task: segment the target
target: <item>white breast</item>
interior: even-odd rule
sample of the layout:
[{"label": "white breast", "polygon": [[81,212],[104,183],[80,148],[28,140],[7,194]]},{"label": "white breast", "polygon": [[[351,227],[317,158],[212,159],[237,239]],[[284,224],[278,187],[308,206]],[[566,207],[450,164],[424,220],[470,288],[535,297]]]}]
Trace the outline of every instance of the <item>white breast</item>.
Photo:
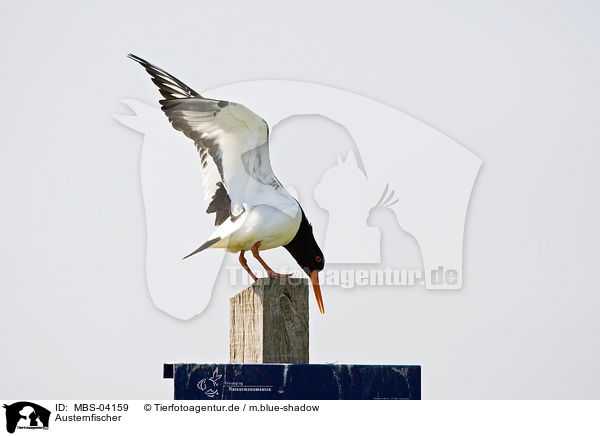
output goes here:
[{"label": "white breast", "polygon": [[258,205],[251,208],[241,227],[236,230],[229,236],[228,240],[218,244],[232,252],[237,252],[241,250],[250,250],[255,243],[261,241],[260,250],[266,250],[284,245],[290,242],[296,234],[300,225],[302,214],[298,204],[295,201],[294,204],[284,210],[268,205]]}]

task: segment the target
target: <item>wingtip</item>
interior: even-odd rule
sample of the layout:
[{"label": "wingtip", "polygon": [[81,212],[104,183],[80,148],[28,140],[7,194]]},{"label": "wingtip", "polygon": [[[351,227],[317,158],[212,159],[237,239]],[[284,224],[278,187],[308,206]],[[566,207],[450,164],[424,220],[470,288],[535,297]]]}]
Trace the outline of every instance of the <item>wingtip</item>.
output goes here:
[{"label": "wingtip", "polygon": [[147,61],[131,53],[128,53],[126,57],[135,61],[141,64]]},{"label": "wingtip", "polygon": [[200,94],[161,68],[134,54],[128,52],[127,57],[139,63],[152,77],[152,81],[157,85],[162,96],[167,100],[200,96]]}]

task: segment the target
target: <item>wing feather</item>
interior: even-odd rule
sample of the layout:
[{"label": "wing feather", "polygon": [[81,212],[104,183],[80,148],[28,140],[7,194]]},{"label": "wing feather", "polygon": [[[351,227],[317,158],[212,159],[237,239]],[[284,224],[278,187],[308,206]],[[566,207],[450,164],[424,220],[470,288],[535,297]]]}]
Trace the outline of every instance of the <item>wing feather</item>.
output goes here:
[{"label": "wing feather", "polygon": [[199,94],[179,80],[162,69],[133,54],[128,54],[127,57],[141,64],[151,76],[154,83],[158,86],[159,90],[165,99],[178,98],[182,98],[199,96]]},{"label": "wing feather", "polygon": [[[232,214],[237,216],[244,208],[244,194],[249,178],[259,179],[258,175],[250,171],[244,164],[243,156],[254,151],[266,150],[267,154],[264,160],[268,160],[268,130],[266,122],[248,109],[237,103],[195,97],[183,99],[161,100],[161,107],[171,122],[172,126],[194,141],[205,162],[209,160],[202,153],[203,149],[215,165],[219,177],[231,201],[230,205]],[[211,196],[215,195],[217,191],[210,191]]]},{"label": "wing feather", "polygon": [[[230,215],[237,216],[243,211],[243,192],[246,184],[240,174],[244,172],[241,156],[264,144],[268,144],[268,127],[264,120],[248,109],[237,103],[204,98],[199,94],[181,81],[160,68],[130,53],[128,57],[141,64],[151,76],[153,82],[158,88],[164,99],[160,101],[161,107],[175,129],[181,131],[194,142],[200,155],[205,193],[205,200],[210,201],[206,213],[216,213],[215,225],[221,225]],[[245,174],[246,178],[253,175]],[[268,160],[268,149],[266,159]]]},{"label": "wing feather", "polygon": [[215,225],[220,225],[231,216],[233,220],[242,213],[248,205],[260,200],[260,196],[251,197],[248,192],[255,192],[265,186],[281,191],[285,191],[272,172],[269,157],[267,124],[263,119],[241,104],[225,101],[205,98],[176,78],[165,71],[134,55],[128,56],[142,65],[151,76],[164,99],[160,100],[161,107],[175,129],[180,131],[195,142],[201,161],[205,191],[205,200],[210,201],[206,213],[216,213]]}]

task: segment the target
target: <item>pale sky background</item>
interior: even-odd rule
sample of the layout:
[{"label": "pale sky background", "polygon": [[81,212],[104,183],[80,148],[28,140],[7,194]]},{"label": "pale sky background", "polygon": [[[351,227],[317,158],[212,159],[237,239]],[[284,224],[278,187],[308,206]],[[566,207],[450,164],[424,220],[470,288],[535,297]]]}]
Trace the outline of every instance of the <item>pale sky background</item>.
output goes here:
[{"label": "pale sky background", "polygon": [[[287,79],[320,83],[358,93],[400,109],[455,139],[484,160],[469,207],[464,242],[464,287],[459,291],[400,291],[355,289],[344,294],[356,307],[350,311],[330,311],[311,325],[311,361],[318,362],[422,364],[423,398],[599,398],[600,275],[596,274],[600,243],[599,58],[599,5],[591,1],[394,2],[300,3],[294,8],[279,2],[169,2],[118,2],[112,6],[60,2],[4,3],[0,6],[0,74],[3,96],[0,142],[0,194],[3,204],[0,220],[0,293],[0,396],[8,398],[172,398],[172,382],[161,379],[163,362],[226,362],[227,296],[216,292],[206,313],[188,322],[177,320],[156,309],[149,298],[144,272],[145,220],[139,177],[140,135],[116,122],[111,114],[128,112],[119,101],[131,97],[156,106],[157,94],[140,68],[124,57],[132,51],[184,76],[199,91],[250,79]],[[314,120],[292,120],[285,130],[319,128]]]}]

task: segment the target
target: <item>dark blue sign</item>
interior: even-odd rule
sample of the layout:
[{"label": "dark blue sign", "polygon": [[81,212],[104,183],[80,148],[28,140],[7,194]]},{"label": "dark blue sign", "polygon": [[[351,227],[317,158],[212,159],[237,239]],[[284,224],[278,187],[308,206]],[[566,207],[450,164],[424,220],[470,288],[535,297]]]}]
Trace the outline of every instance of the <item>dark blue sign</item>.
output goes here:
[{"label": "dark blue sign", "polygon": [[416,400],[421,399],[421,366],[371,365],[305,364],[164,364],[164,378],[174,378],[174,400],[356,400],[391,399]]}]

